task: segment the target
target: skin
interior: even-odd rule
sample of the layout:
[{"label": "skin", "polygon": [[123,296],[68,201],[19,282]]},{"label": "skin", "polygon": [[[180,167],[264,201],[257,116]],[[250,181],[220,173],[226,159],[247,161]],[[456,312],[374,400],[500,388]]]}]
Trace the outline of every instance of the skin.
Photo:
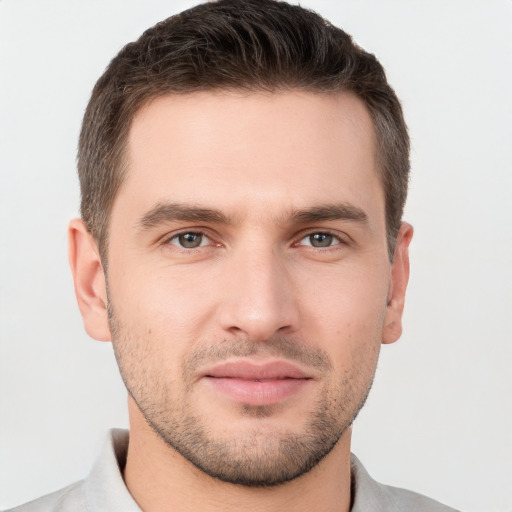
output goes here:
[{"label": "skin", "polygon": [[[408,250],[413,228],[403,222],[392,263],[387,252],[384,196],[375,157],[375,138],[371,120],[363,104],[351,94],[327,95],[290,91],[269,94],[226,92],[169,96],[154,100],[136,113],[128,139],[128,174],[113,204],[106,278],[96,244],[79,219],[70,224],[70,258],[78,301],[87,331],[95,339],[113,342],[121,373],[129,391],[130,441],[124,481],[143,511],[285,510],[350,510],[350,424],[364,402],[373,378],[381,344],[398,340],[409,271]],[[292,362],[308,379],[293,393],[268,405],[248,405],[218,390],[206,376],[217,363],[240,362],[255,364]],[[254,487],[226,482],[199,469],[193,455],[171,445],[180,434],[203,428],[208,443],[194,455],[199,458],[212,442],[229,449],[227,466],[244,467],[244,461],[253,460],[269,475],[274,470],[269,461],[282,460],[290,481],[269,487]],[[281,441],[316,438],[326,431],[325,449],[312,468],[299,468],[281,453]],[[181,247],[183,233],[204,234],[197,248]],[[315,432],[320,412],[327,423]],[[211,453],[204,463],[213,464]]]}]

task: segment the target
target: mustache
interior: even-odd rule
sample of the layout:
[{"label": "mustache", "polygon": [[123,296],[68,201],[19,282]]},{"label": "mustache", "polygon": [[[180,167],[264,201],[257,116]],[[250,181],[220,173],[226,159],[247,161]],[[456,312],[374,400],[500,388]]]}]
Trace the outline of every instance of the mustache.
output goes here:
[{"label": "mustache", "polygon": [[183,362],[182,369],[184,376],[193,374],[202,367],[224,361],[231,358],[239,358],[253,356],[257,356],[281,358],[321,371],[326,372],[332,369],[332,363],[327,353],[319,348],[304,344],[303,342],[286,337],[273,337],[263,341],[255,341],[250,339],[232,340],[223,340],[198,348],[190,353]]}]

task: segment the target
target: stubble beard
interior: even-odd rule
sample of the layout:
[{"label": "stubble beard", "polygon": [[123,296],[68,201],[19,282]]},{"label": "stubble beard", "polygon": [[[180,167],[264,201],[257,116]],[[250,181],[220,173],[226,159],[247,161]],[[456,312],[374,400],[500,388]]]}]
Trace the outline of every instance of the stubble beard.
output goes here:
[{"label": "stubble beard", "polygon": [[[109,318],[115,354],[125,386],[148,424],[163,441],[204,473],[218,480],[248,487],[262,487],[277,486],[306,474],[329,454],[363,407],[371,387],[375,368],[371,369],[369,376],[361,389],[359,374],[347,372],[333,389],[325,388],[313,406],[308,420],[300,433],[262,429],[257,426],[237,437],[232,435],[223,437],[209,428],[208,419],[200,416],[193,411],[187,393],[186,375],[181,376],[185,383],[179,393],[170,389],[164,376],[159,376],[153,364],[159,358],[149,350],[153,343],[133,337],[119,322],[110,305]],[[294,340],[276,337],[262,344],[249,340],[223,341],[195,353],[183,363],[183,374],[189,374],[202,360],[221,360],[230,356],[247,356],[261,353],[264,345],[264,354],[302,360],[330,371],[332,366],[326,354],[316,349],[304,349]],[[278,406],[254,406],[242,405],[241,414],[255,418],[269,418],[277,412]]]}]

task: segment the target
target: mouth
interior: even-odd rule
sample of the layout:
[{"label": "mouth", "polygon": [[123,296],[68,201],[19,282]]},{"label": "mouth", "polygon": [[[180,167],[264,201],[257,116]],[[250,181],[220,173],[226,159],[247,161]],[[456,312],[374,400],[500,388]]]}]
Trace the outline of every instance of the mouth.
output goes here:
[{"label": "mouth", "polygon": [[293,364],[283,361],[269,361],[265,362],[247,361],[237,361],[220,364],[208,370],[203,377],[214,390],[241,404],[256,406],[275,405],[297,394],[312,381],[312,377]]}]

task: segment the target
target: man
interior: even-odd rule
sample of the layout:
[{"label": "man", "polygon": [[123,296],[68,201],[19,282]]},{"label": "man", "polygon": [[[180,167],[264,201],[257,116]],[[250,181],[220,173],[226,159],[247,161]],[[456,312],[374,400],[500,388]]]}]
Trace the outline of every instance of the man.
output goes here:
[{"label": "man", "polygon": [[401,220],[407,191],[409,141],[400,105],[376,59],[353,44],[349,36],[310,11],[269,0],[224,1],[201,5],[158,24],[122,50],[97,83],[84,118],[78,160],[82,199],[82,218],[71,222],[69,230],[70,259],[78,302],[87,332],[97,340],[111,341],[129,396],[130,433],[113,430],[91,474],[83,481],[15,510],[72,510],[175,511],[194,510],[439,511],[452,509],[412,492],[384,486],[373,481],[350,451],[351,426],[371,387],[381,344],[398,340],[409,270],[408,249],[413,229]]}]

